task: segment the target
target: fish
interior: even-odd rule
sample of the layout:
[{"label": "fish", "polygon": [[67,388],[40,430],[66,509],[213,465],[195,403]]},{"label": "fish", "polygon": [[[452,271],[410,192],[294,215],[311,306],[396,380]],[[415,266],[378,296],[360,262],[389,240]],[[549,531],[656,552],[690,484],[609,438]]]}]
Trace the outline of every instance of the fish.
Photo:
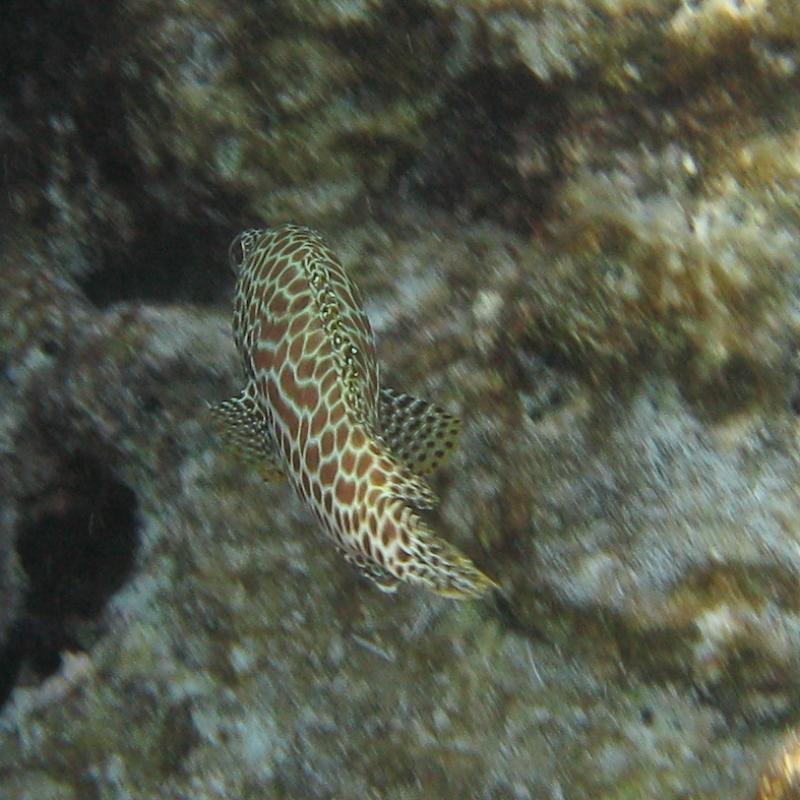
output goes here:
[{"label": "fish", "polygon": [[385,592],[394,592],[401,583],[416,585],[446,597],[460,599],[479,598],[499,586],[454,546],[436,535],[418,513],[435,507],[438,498],[425,478],[453,449],[462,429],[460,420],[437,405],[382,385],[373,332],[363,308],[362,295],[322,236],[306,226],[284,224],[273,228],[244,230],[229,245],[229,262],[236,275],[233,323],[234,341],[243,366],[245,386],[237,395],[212,407],[211,412],[224,439],[241,457],[254,464],[265,481],[288,480],[344,558]]}]

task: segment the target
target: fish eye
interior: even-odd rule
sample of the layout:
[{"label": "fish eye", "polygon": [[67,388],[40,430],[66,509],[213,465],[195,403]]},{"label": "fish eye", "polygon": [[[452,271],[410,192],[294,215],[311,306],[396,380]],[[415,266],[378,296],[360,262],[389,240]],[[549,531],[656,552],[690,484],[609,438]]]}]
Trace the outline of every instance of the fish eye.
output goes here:
[{"label": "fish eye", "polygon": [[252,245],[254,238],[254,231],[250,230],[246,230],[235,237],[228,249],[229,263],[235,274],[242,266]]},{"label": "fish eye", "polygon": [[245,254],[243,243],[244,234],[242,233],[234,238],[229,247],[228,253],[230,268],[235,272],[237,272],[241,266],[244,260]]}]

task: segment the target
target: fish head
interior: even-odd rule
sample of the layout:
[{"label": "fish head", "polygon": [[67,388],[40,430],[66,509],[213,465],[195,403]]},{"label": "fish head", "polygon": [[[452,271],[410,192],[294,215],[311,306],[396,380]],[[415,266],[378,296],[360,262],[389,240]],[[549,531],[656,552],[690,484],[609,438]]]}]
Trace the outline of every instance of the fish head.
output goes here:
[{"label": "fish head", "polygon": [[235,275],[238,273],[242,266],[252,255],[268,232],[269,231],[257,229],[247,229],[236,236],[230,244],[228,253],[230,266]]}]

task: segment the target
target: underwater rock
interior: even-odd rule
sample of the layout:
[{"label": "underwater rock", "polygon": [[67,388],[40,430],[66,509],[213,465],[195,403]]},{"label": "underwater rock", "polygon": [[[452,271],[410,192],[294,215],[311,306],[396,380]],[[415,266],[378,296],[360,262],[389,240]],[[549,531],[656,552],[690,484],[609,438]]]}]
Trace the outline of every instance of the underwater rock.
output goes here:
[{"label": "underwater rock", "polygon": [[790,800],[797,795],[800,784],[800,744],[796,730],[789,734],[780,749],[767,766],[759,780],[758,792],[754,800]]},{"label": "underwater rock", "polygon": [[[780,156],[780,119],[791,119],[798,30],[792,2],[707,2],[681,6],[649,0],[589,5],[560,0],[532,10],[528,2],[441,1],[272,4],[269,9],[212,0],[176,5],[150,0],[125,0],[68,12],[53,2],[31,9],[22,0],[12,0],[0,28],[5,43],[0,60],[9,87],[0,105],[0,142],[9,215],[44,229],[62,269],[83,277],[83,285],[99,305],[126,298],[211,301],[225,284],[217,269],[232,231],[256,222],[296,220],[323,228],[356,218],[397,194],[480,219],[489,218],[526,233],[567,212],[557,196],[563,182],[582,181],[586,167],[611,166],[625,154],[658,156],[676,144],[695,184],[725,179],[717,167],[733,159],[750,162],[750,180],[760,181],[760,166]],[[207,269],[205,281],[195,282],[187,261]]]},{"label": "underwater rock", "polygon": [[[63,485],[65,458],[77,451],[135,495],[134,538],[125,545],[136,562],[120,591],[104,600],[88,643],[80,626],[69,628],[91,661],[77,673],[56,672],[57,682],[18,688],[0,721],[0,772],[22,797],[58,764],[65,797],[88,785],[114,796],[177,796],[212,766],[231,795],[248,788],[313,798],[332,786],[351,797],[375,787],[424,785],[428,796],[462,793],[478,784],[499,796],[533,796],[564,784],[585,797],[625,781],[643,796],[663,796],[667,785],[721,797],[756,782],[763,756],[730,738],[730,731],[769,732],[794,713],[794,586],[798,572],[791,528],[797,513],[795,423],[787,407],[769,417],[749,405],[722,419],[679,391],[671,374],[641,364],[615,388],[590,383],[564,340],[548,353],[525,313],[533,263],[522,239],[489,224],[467,231],[445,215],[425,218],[398,211],[391,231],[373,221],[334,238],[346,266],[362,284],[388,381],[408,383],[421,395],[442,397],[465,417],[464,446],[435,480],[443,502],[435,524],[505,581],[501,607],[453,609],[409,592],[386,598],[318,544],[316,528],[283,486],[267,486],[218,447],[201,400],[228,396],[238,384],[227,311],[123,304],[97,311],[65,282],[35,269],[35,261],[6,261],[7,320],[18,316],[11,368],[19,383],[9,393],[18,408],[12,503]],[[576,740],[596,768],[564,767],[557,754]],[[45,332],[61,343],[47,361],[36,355]],[[18,732],[35,724],[39,743],[22,751]],[[334,732],[349,731],[345,768]],[[383,729],[381,749],[368,746]]]},{"label": "underwater rock", "polygon": [[[161,312],[119,306],[106,314],[96,312],[73,283],[43,266],[44,255],[25,237],[5,249],[0,264],[0,278],[4,286],[1,329],[3,374],[2,384],[4,448],[0,460],[4,499],[0,556],[0,589],[4,596],[0,642],[4,647],[0,668],[10,691],[20,669],[29,668],[41,677],[57,672],[64,652],[80,652],[98,637],[96,628],[110,597],[129,580],[140,546],[141,522],[135,470],[147,467],[140,457],[161,458],[175,445],[159,422],[169,393],[161,385],[171,363],[167,340],[158,335],[155,352],[149,343],[162,322]],[[178,325],[186,336],[193,336],[199,359],[204,357],[203,341],[214,337],[213,326],[193,331],[190,319]],[[205,362],[201,368],[214,381],[213,366]],[[178,309],[166,318],[181,319]],[[146,444],[139,436],[155,436]],[[181,337],[170,337],[169,342],[177,344]]]},{"label": "underwater rock", "polygon": [[[7,89],[0,103],[4,196],[0,307],[2,442],[0,453],[0,637],[22,630],[19,682],[0,718],[0,783],[10,800],[26,797],[561,797],[753,798],[764,770],[798,717],[798,451],[800,284],[798,18],[793,0],[532,4],[514,0],[241,4],[131,0],[73,9],[12,1],[0,24]],[[407,592],[384,598],[320,548],[313,522],[282,486],[268,487],[217,446],[203,402],[230,396],[239,384],[229,326],[228,241],[243,226],[290,220],[322,228],[363,291],[387,382],[441,401],[466,419],[463,446],[436,478],[436,527],[504,584],[498,605],[451,606]]]}]

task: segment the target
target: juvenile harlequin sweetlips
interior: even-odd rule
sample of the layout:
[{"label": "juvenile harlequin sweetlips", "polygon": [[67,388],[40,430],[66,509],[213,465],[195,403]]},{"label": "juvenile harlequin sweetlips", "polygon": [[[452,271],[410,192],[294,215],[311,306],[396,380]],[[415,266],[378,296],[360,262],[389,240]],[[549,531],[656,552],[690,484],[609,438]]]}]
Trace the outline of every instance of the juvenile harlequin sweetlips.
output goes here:
[{"label": "juvenile harlequin sweetlips", "polygon": [[385,591],[394,591],[400,581],[421,585],[441,595],[457,598],[479,597],[496,586],[469,559],[430,530],[413,509],[429,509],[436,503],[435,495],[422,476],[435,468],[454,444],[461,430],[460,421],[435,405],[380,386],[373,334],[357,289],[335,255],[318,234],[307,228],[288,224],[268,230],[245,230],[230,246],[230,263],[237,275],[233,328],[246,379],[245,389],[211,409],[225,438],[248,460],[256,462],[265,480],[288,479],[346,558]]}]

